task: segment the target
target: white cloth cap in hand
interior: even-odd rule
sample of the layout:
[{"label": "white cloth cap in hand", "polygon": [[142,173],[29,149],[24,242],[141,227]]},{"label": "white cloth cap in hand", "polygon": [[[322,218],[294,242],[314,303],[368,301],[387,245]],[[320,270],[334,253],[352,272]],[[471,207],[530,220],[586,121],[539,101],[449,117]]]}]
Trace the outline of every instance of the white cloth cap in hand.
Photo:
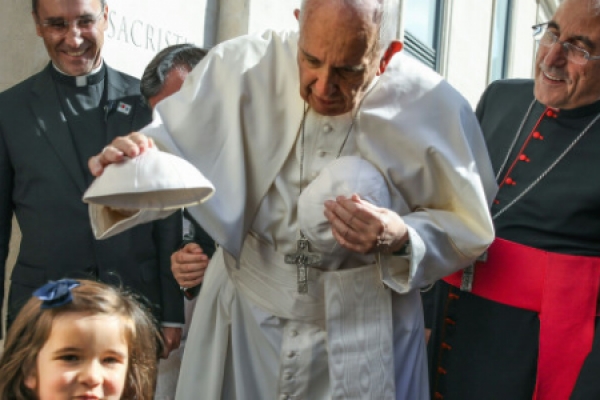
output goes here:
[{"label": "white cloth cap in hand", "polygon": [[334,237],[329,223],[324,214],[324,204],[326,200],[334,200],[338,196],[344,196],[349,197],[354,194],[358,194],[361,198],[379,207],[390,208],[391,200],[386,181],[381,173],[369,162],[357,156],[344,156],[335,160],[322,169],[318,177],[309,184],[301,193],[298,203],[298,225],[300,229],[311,244],[311,250],[320,253],[323,260],[320,266],[325,269],[337,269],[350,253],[347,249],[342,248]]},{"label": "white cloth cap in hand", "polygon": [[214,187],[208,179],[190,163],[180,157],[151,148],[138,156],[117,164],[112,164],[106,167],[102,175],[94,180],[83,196],[83,201],[89,204],[89,211],[94,233],[97,239],[105,239],[141,223],[160,218],[164,218],[181,208],[201,203],[209,198],[214,192]]},{"label": "white cloth cap in hand", "polygon": [[148,209],[161,210],[176,209],[198,204],[209,198],[214,192],[214,187],[208,179],[190,163],[183,159],[174,155],[154,149],[149,149],[137,157],[128,159],[124,162],[107,166],[101,176],[94,180],[83,196],[83,201],[89,204],[98,204],[120,209]]}]

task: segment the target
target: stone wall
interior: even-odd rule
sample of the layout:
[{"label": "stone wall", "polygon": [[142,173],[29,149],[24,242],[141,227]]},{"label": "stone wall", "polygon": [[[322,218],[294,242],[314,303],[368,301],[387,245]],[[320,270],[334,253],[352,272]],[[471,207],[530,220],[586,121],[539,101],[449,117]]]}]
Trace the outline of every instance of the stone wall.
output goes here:
[{"label": "stone wall", "polygon": [[[8,294],[9,281],[8,277],[9,277],[15,262],[16,257],[21,236],[16,221],[13,220],[13,226],[11,239],[9,256],[7,262],[7,269],[6,274],[7,278],[4,283],[5,287],[5,296],[4,307],[2,311],[2,321],[5,321],[6,313],[6,306]],[[2,349],[3,345],[2,341],[0,339],[0,349]],[[4,334],[1,336],[4,337]],[[3,325],[3,329],[5,328]]]},{"label": "stone wall", "polygon": [[[4,10],[0,15],[0,26],[3,26],[3,33],[0,37],[0,75],[0,91],[8,88],[43,68],[47,62],[47,56],[42,41],[37,37],[31,14],[31,2],[22,0],[0,0],[0,9]],[[6,279],[2,284],[8,289],[8,279],[14,263],[20,240],[20,233],[15,221],[13,225],[13,232],[7,264]],[[2,312],[3,322],[5,319],[5,308]],[[2,341],[0,341],[0,350],[2,347]]]}]

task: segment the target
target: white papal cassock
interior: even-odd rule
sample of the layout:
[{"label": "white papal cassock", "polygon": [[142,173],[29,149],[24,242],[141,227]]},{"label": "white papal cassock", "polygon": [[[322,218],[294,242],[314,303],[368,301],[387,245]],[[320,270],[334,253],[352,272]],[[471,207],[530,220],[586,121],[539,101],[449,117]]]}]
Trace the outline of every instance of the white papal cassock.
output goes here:
[{"label": "white papal cassock", "polygon": [[[439,76],[403,54],[395,55],[384,74],[374,80],[358,112],[330,118],[307,112],[304,145],[300,137],[304,106],[299,94],[298,68],[296,63],[297,33],[271,33],[242,37],[216,46],[187,79],[181,91],[157,105],[160,118],[143,130],[167,150],[188,159],[213,182],[217,192],[211,199],[189,211],[221,246],[210,263],[194,314],[177,390],[177,399],[398,399],[409,400],[428,399],[424,334],[419,289],[471,263],[493,240],[493,226],[487,210],[495,185],[478,125],[469,104]],[[283,263],[284,254],[295,251],[299,234],[297,204],[299,194],[340,151],[342,155],[358,155],[373,164],[385,177],[391,197],[391,208],[402,216],[408,226],[412,250],[410,256],[351,256],[336,264],[336,270],[324,265],[309,272],[309,294],[297,293],[295,266]]]}]

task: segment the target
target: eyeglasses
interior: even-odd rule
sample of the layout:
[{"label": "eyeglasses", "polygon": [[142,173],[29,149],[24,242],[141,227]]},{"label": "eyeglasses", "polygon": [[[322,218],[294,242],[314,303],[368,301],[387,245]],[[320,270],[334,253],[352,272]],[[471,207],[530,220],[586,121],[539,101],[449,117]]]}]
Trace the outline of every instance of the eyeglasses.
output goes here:
[{"label": "eyeglasses", "polygon": [[100,13],[95,16],[91,15],[86,15],[70,20],[66,20],[62,18],[51,18],[39,23],[50,32],[57,35],[65,35],[73,23],[80,31],[84,32],[89,31],[95,27],[96,23],[100,20],[104,13],[104,9]]},{"label": "eyeglasses", "polygon": [[585,50],[568,42],[564,42],[559,40],[557,35],[548,29],[548,22],[540,24],[532,26],[534,39],[539,42],[540,45],[547,47],[551,47],[557,43],[561,46],[568,60],[576,64],[582,65],[586,64],[589,60],[599,60],[600,56],[591,56],[588,51]]}]

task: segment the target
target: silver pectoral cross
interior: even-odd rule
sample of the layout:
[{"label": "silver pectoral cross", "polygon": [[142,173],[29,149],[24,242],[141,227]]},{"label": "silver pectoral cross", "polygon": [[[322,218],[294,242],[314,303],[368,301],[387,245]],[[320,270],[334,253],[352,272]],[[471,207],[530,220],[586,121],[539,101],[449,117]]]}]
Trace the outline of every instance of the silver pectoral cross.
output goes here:
[{"label": "silver pectoral cross", "polygon": [[285,254],[285,264],[295,264],[298,269],[297,281],[298,285],[298,292],[303,294],[308,292],[308,272],[307,268],[318,265],[321,261],[321,255],[315,252],[311,252],[308,239],[301,237],[297,242],[297,249],[295,253]]}]

